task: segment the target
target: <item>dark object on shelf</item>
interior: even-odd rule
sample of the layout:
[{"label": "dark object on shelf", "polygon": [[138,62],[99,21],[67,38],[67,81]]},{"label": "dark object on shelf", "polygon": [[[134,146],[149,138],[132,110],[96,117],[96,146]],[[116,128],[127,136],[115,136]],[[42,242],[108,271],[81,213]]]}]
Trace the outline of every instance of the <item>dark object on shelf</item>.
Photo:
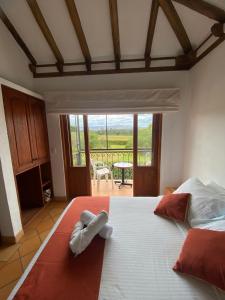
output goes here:
[{"label": "dark object on shelf", "polygon": [[51,199],[51,197],[52,193],[50,188],[48,189],[46,189],[43,193],[43,197],[45,202],[49,202]]}]

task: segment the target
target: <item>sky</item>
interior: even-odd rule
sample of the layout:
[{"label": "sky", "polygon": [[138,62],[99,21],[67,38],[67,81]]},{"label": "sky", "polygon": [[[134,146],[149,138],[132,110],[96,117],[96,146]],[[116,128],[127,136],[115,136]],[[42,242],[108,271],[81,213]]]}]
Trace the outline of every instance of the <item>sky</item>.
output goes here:
[{"label": "sky", "polygon": [[[109,130],[110,128],[115,129],[132,129],[133,127],[133,115],[131,114],[121,114],[119,115],[108,115],[107,119],[107,123]],[[89,129],[96,130],[103,129],[105,128],[106,120],[106,116],[104,115],[89,115],[88,117],[88,121]],[[152,115],[150,114],[141,114],[143,115],[139,115],[138,122],[140,128],[144,128],[149,126],[149,122],[152,122]]]}]

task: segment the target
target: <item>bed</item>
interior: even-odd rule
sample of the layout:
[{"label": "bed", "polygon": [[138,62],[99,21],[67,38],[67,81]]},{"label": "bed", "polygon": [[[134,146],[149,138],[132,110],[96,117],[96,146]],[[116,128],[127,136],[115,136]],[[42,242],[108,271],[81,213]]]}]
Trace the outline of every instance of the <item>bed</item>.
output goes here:
[{"label": "bed", "polygon": [[[76,300],[118,300],[122,299],[137,300],[179,300],[206,300],[225,299],[225,295],[219,290],[199,280],[173,272],[172,268],[178,256],[187,232],[188,228],[173,221],[152,214],[161,197],[78,197],[69,204],[53,228],[10,295],[8,299],[54,300],[59,299]],[[97,213],[104,209],[109,212],[109,219],[114,231],[112,237],[105,241],[97,235],[89,247],[79,256],[75,258],[68,247],[71,232],[75,223],[84,209]]]}]

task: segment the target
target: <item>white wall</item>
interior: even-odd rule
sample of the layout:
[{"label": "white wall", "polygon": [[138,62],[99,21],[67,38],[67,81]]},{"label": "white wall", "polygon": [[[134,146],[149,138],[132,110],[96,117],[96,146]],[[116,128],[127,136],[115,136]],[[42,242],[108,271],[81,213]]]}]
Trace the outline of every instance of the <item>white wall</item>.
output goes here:
[{"label": "white wall", "polygon": [[[161,164],[161,193],[166,186],[176,186],[181,182],[184,150],[184,140],[185,142],[184,132],[186,124],[186,118],[189,99],[189,92],[188,88],[189,78],[188,72],[169,72],[149,73],[127,74],[108,75],[88,76],[62,78],[40,79],[35,79],[35,89],[42,91],[69,90],[82,90],[113,89],[169,88],[181,88],[181,96],[180,111],[175,113],[165,113],[163,119],[162,155]],[[59,124],[59,117],[47,114],[50,142],[51,159],[53,167],[53,179],[55,196],[61,197],[65,195],[64,170],[62,162],[62,149]]]},{"label": "white wall", "polygon": [[22,226],[21,221],[17,195],[14,176],[11,157],[8,137],[6,124],[5,117],[1,85],[6,85],[13,88],[36,97],[41,98],[41,96],[26,89],[22,87],[12,83],[0,77],[0,141],[0,231],[3,236],[15,236],[22,230]]},{"label": "white wall", "polygon": [[197,176],[206,182],[212,180],[216,181],[219,184],[225,186],[225,60],[224,56],[225,52],[225,44],[223,43],[193,69],[190,72],[191,80],[192,101],[190,105],[191,109],[188,122],[186,144],[186,150],[184,170],[184,179],[191,176]]},{"label": "white wall", "polygon": [[29,62],[27,58],[24,53],[18,45],[14,38],[13,38],[4,24],[0,20],[0,41],[1,39],[0,46],[0,77],[1,77],[31,89],[33,88],[33,81],[32,74],[28,67]]}]

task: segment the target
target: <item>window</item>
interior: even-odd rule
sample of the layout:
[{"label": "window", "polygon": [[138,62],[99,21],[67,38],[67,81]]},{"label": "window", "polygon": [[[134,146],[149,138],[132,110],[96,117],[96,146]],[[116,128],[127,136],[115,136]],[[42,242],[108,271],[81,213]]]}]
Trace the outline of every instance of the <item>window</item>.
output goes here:
[{"label": "window", "polygon": [[83,115],[69,115],[70,136],[71,140],[72,166],[85,166],[86,164],[85,146],[84,137],[84,128]]},{"label": "window", "polygon": [[89,139],[89,146],[91,150],[94,149],[106,149],[107,147],[106,127],[106,115],[88,115],[88,119]]},{"label": "window", "polygon": [[150,166],[152,163],[152,133],[153,115],[151,114],[138,114],[138,127],[137,134],[138,134],[137,138],[137,142],[138,146],[137,149],[137,153],[138,165],[141,166]]},{"label": "window", "polygon": [[113,149],[118,150],[121,149],[133,149],[133,115],[129,114],[123,115],[88,115],[89,138],[90,150]]},{"label": "window", "polygon": [[133,115],[127,114],[123,114],[119,115],[107,115],[107,133],[108,149],[132,149],[133,147]]}]

